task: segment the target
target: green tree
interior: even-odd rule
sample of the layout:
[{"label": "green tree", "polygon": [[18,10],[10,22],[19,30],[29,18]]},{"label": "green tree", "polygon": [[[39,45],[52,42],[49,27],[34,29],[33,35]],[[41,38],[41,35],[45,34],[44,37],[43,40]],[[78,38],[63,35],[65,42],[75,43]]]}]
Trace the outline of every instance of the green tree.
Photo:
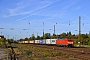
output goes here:
[{"label": "green tree", "polygon": [[81,40],[81,43],[85,45],[87,44],[87,41],[86,41],[88,37],[88,35],[86,34],[81,34],[81,38],[80,36]]},{"label": "green tree", "polygon": [[32,40],[32,37],[30,37],[29,40]]},{"label": "green tree", "polygon": [[11,46],[11,42],[12,44],[14,40],[12,39],[8,39],[8,42]]},{"label": "green tree", "polygon": [[25,40],[21,38],[20,41],[21,41]]},{"label": "green tree", "polygon": [[70,31],[68,32],[67,33],[67,37],[70,38],[72,37],[72,35]]},{"label": "green tree", "polygon": [[59,37],[64,38],[68,35],[67,34],[63,32],[63,33],[59,35],[61,36]]},{"label": "green tree", "polygon": [[42,37],[44,36],[41,36],[40,39],[46,39]]},{"label": "green tree", "polygon": [[26,37],[25,40],[26,41],[29,39]]},{"label": "green tree", "polygon": [[53,38],[51,39],[58,38],[58,35],[54,34],[50,37]]},{"label": "green tree", "polygon": [[36,36],[38,37],[35,39],[40,40],[41,39],[40,36]]},{"label": "green tree", "polygon": [[5,42],[4,38],[0,38],[0,44],[3,44]]},{"label": "green tree", "polygon": [[50,39],[51,37],[50,33],[45,33],[44,38],[46,39]]},{"label": "green tree", "polygon": [[31,39],[34,40],[35,40],[35,38],[34,34],[32,34]]},{"label": "green tree", "polygon": [[6,47],[6,38],[0,38],[0,43],[1,47]]}]

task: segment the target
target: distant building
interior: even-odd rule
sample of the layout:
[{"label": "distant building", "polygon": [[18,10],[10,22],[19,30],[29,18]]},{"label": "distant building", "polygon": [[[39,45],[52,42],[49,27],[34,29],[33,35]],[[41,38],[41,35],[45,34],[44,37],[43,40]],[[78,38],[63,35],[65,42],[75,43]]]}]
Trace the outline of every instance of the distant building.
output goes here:
[{"label": "distant building", "polygon": [[0,35],[0,38],[4,38],[4,35]]}]

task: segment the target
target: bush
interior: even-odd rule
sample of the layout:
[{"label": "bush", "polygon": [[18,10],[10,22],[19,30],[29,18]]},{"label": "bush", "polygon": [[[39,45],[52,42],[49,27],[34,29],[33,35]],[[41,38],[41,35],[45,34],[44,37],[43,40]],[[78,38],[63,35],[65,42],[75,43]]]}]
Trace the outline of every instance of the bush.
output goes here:
[{"label": "bush", "polygon": [[90,45],[90,40],[88,43],[89,47]]},{"label": "bush", "polygon": [[25,50],[25,54],[28,56],[31,56],[32,55],[32,51],[28,50]]}]

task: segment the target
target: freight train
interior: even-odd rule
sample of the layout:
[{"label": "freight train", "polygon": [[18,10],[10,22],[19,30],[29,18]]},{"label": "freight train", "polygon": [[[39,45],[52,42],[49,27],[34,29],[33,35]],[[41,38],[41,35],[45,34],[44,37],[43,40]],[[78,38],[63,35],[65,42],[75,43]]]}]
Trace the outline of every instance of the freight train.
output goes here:
[{"label": "freight train", "polygon": [[26,41],[19,41],[18,43],[24,44],[22,43],[27,44],[36,44],[49,45],[55,45],[60,46],[73,47],[74,45],[74,43],[72,39],[66,38],[63,38],[59,39],[49,39],[37,40],[32,40],[28,41],[30,40]]}]

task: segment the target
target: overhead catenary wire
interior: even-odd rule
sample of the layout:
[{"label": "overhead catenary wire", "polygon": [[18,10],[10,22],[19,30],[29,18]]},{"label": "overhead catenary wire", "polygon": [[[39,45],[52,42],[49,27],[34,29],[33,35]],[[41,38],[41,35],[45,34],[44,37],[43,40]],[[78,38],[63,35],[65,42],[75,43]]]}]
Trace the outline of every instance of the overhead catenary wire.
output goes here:
[{"label": "overhead catenary wire", "polygon": [[[75,6],[78,4],[84,1],[84,0],[81,1],[76,4],[68,8],[69,8],[59,13],[54,15],[53,18],[51,18],[47,20],[54,19],[57,15],[63,13],[64,11],[67,11],[69,9],[73,8]],[[43,9],[43,10],[38,11],[32,14],[19,19],[15,21],[20,21],[28,17],[32,16],[32,15],[34,15],[40,12],[48,9]],[[52,7],[51,8],[55,8],[56,6],[61,5],[61,4],[58,4],[58,5]],[[66,2],[62,4],[65,4]],[[58,0],[57,0],[58,1]],[[55,1],[54,1],[55,2]],[[49,8],[50,9],[50,8]]]},{"label": "overhead catenary wire", "polygon": [[[52,4],[53,3],[57,2],[58,1],[60,0],[55,0],[57,1],[52,1],[54,2],[50,3],[44,7],[40,8],[42,9],[40,10],[41,9],[38,9],[39,11],[37,11],[34,13],[26,16],[22,18],[17,19],[16,21],[20,21],[31,16],[36,14],[40,12],[48,9],[44,9],[42,10],[43,9],[42,8],[44,8]],[[13,23],[12,21],[11,23]],[[54,7],[55,7],[55,6],[54,5]],[[51,6],[51,8],[52,8],[52,7]]]},{"label": "overhead catenary wire", "polygon": [[[80,3],[81,3],[85,0],[83,0],[74,5],[61,12],[57,14],[56,14],[51,18],[47,19],[49,20],[53,19],[58,15],[64,12],[65,11],[66,11],[72,8]],[[69,23],[69,27],[71,24],[70,23],[71,21],[75,21],[76,20],[71,20]],[[61,24],[62,24],[62,23],[61,22]]]},{"label": "overhead catenary wire", "polygon": [[[55,17],[53,16],[51,19],[47,19],[50,20],[56,18],[56,16]],[[69,21],[69,27],[71,25],[71,21]],[[44,10],[39,11],[37,13],[34,14],[40,13],[39,12],[44,11]],[[22,19],[17,21],[21,21],[22,20],[25,19],[25,18]],[[55,8],[55,6],[51,8]],[[29,15],[31,16],[35,14]],[[69,10],[69,8],[66,11]],[[57,16],[58,14],[56,14]],[[30,25],[30,23],[28,23]],[[64,24],[63,22],[62,24]],[[84,1],[84,0],[81,1]],[[63,12],[60,12],[63,13]],[[28,18],[26,17],[26,18]],[[74,20],[74,21],[76,21]],[[73,6],[74,6],[74,5]],[[73,8],[73,7],[72,7]],[[71,8],[70,9],[71,9]],[[64,10],[65,11],[65,10]],[[28,16],[29,17],[29,16]],[[67,23],[67,22],[66,22]]]},{"label": "overhead catenary wire", "polygon": [[[28,17],[36,14],[41,12],[42,11],[47,10],[48,9],[43,9],[43,10],[38,11],[33,14],[30,15],[17,20],[18,21],[20,21]],[[78,3],[70,7],[63,11],[63,12],[68,10],[68,9],[72,8],[76,5],[82,2],[83,1],[85,0],[83,0]],[[61,12],[57,14],[55,14],[56,16],[51,17],[53,18],[45,19],[46,20],[50,20],[55,18],[58,14],[63,13]],[[50,8],[47,8],[50,9],[55,8],[57,6],[62,5],[60,4],[57,5]],[[63,4],[67,3],[66,1],[65,3],[61,3]],[[30,21],[28,24],[30,25]],[[70,24],[69,23],[69,25],[70,25]]]},{"label": "overhead catenary wire", "polygon": [[83,2],[85,0],[83,0],[74,5],[68,8],[61,12],[56,14],[51,18],[49,19],[54,19],[57,15],[61,14],[66,11],[70,9],[79,4]]}]

